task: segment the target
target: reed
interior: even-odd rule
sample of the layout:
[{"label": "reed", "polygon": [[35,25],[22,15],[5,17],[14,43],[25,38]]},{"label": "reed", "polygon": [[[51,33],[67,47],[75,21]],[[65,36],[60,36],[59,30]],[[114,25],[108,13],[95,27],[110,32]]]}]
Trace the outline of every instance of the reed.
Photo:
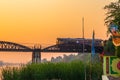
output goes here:
[{"label": "reed", "polygon": [[[90,73],[90,65],[88,64],[82,63],[84,62],[78,61],[73,61],[71,62],[67,62],[51,63],[51,62],[36,64],[31,64],[24,66],[20,68],[11,68],[7,67],[3,69],[2,70],[2,80],[84,80],[85,76],[85,71],[84,73],[85,68],[85,64],[86,65],[87,75],[86,73],[87,77],[89,77]],[[91,68],[92,72],[91,70],[92,76],[91,74],[92,80],[101,80],[102,71],[102,67],[101,64],[98,63],[91,66]],[[88,80],[90,79],[86,79]]]}]

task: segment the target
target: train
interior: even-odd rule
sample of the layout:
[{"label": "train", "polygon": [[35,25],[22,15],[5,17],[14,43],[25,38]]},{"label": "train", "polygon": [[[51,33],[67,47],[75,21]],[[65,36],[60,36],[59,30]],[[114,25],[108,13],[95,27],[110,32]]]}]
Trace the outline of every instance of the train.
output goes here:
[{"label": "train", "polygon": [[[83,41],[85,45],[90,45],[90,47],[92,43],[92,39],[88,39],[78,38],[57,38],[57,40],[56,44],[61,45],[61,44],[66,45],[70,44],[69,45],[75,44],[73,45],[77,44],[75,45],[79,44],[77,45],[82,44],[83,44]],[[103,40],[101,39],[94,39],[95,46],[102,46],[102,44]]]},{"label": "train", "polygon": [[[72,52],[76,51],[81,52],[83,51],[83,42],[84,44],[84,51],[86,52],[90,52],[91,51],[92,43],[92,39],[88,39],[84,38],[85,39],[81,38],[57,38],[56,45],[57,43],[57,47],[63,51],[67,51],[65,50],[70,51],[74,51]],[[102,45],[103,41],[102,39],[94,39],[94,45],[96,52],[100,52],[103,51],[103,43]]]}]

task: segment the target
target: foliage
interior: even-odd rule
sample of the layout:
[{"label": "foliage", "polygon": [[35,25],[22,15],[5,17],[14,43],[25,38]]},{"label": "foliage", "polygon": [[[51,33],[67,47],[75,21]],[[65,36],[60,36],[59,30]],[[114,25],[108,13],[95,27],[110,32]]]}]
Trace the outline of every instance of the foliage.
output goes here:
[{"label": "foliage", "polygon": [[109,40],[107,40],[104,47],[104,51],[106,55],[110,55],[114,56],[115,54],[114,55],[115,51],[115,47],[113,43],[112,42],[112,37],[110,37]]},{"label": "foliage", "polygon": [[119,57],[120,59],[120,46],[116,46],[116,48],[115,55]]},{"label": "foliage", "polygon": [[2,69],[2,80],[20,80],[20,76],[19,78],[20,73],[18,68],[12,67],[14,68],[8,67],[4,68],[6,69]]},{"label": "foliage", "polygon": [[[23,67],[19,68],[8,68],[8,67],[3,69],[2,72],[2,80],[54,80],[52,79],[59,80],[84,80],[85,78],[85,68],[86,70],[87,80],[89,80],[89,76],[90,74],[92,79],[93,80],[101,80],[102,70],[102,65],[100,63],[96,63],[91,65],[92,64],[86,64],[80,61],[71,61],[73,62],[64,63],[66,62],[54,63],[48,63],[50,62],[46,63],[34,64],[27,65]],[[86,69],[85,67],[86,65]],[[91,74],[90,73],[91,71]]]},{"label": "foliage", "polygon": [[120,12],[120,0],[119,0],[115,2],[111,2],[110,4],[105,6],[104,9],[107,10],[107,14],[106,12],[107,17],[105,18],[105,22],[108,26],[111,22],[113,22],[117,25],[119,26],[119,31],[120,29],[120,14],[119,16]]},{"label": "foliage", "polygon": [[[120,31],[120,0],[119,0],[115,2],[112,2],[108,5],[107,5],[103,8],[108,11],[107,12],[106,14],[107,16],[105,20],[105,25],[106,23],[108,30],[108,34],[110,31],[110,27],[109,26],[111,22],[112,22],[118,26],[118,30]],[[117,46],[115,49],[115,55],[119,57],[120,57],[120,46]],[[111,49],[112,49],[112,48],[111,47]]]}]

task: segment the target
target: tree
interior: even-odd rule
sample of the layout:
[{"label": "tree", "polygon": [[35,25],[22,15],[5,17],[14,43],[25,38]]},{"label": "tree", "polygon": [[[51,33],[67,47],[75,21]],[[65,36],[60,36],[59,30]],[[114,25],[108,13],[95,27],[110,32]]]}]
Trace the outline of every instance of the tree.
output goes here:
[{"label": "tree", "polygon": [[111,56],[115,55],[115,47],[113,43],[112,42],[112,37],[110,37],[105,44],[104,49],[105,54]]},{"label": "tree", "polygon": [[115,2],[112,2],[108,5],[105,6],[104,9],[107,10],[107,14],[106,12],[107,17],[105,19],[105,23],[107,26],[112,22],[113,22],[117,25],[119,26],[119,31],[120,29],[120,0],[119,0]]},{"label": "tree", "polygon": [[[118,26],[118,30],[120,31],[120,0],[119,0],[115,2],[111,2],[110,4],[105,6],[104,9],[107,10],[107,14],[106,12],[107,17],[105,19],[105,24],[106,24],[108,29],[108,33],[110,33],[110,24],[113,23]],[[116,53],[115,51],[116,56],[120,57],[120,46],[117,46],[116,49]]]}]

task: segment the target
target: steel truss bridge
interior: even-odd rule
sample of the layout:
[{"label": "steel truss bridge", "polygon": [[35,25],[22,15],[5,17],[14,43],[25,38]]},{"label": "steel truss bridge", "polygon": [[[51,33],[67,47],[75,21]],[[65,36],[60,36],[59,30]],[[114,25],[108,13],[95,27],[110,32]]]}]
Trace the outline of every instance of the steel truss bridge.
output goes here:
[{"label": "steel truss bridge", "polygon": [[[49,46],[45,48],[42,48],[41,45],[37,46],[34,46],[31,48],[27,46],[22,45],[17,43],[5,41],[0,41],[0,51],[2,52],[6,51],[4,52],[32,52],[32,61],[33,63],[37,63],[41,62],[41,52],[63,52],[74,53],[72,52],[76,53],[74,52],[81,53],[83,52],[83,44],[75,45],[63,45],[65,44],[57,45],[58,44],[50,46]],[[91,51],[91,46],[86,44],[84,46],[84,52],[86,53],[90,53]],[[103,52],[103,47],[101,46],[95,46],[95,49],[96,53],[101,53],[102,50]]]}]

